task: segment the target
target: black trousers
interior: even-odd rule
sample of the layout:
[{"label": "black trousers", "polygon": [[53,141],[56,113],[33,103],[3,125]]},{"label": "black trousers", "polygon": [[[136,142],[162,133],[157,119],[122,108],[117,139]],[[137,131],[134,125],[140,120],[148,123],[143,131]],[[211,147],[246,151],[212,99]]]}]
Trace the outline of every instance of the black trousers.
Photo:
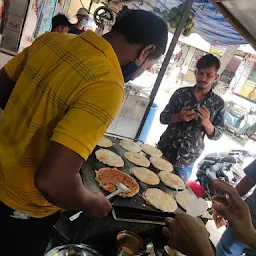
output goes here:
[{"label": "black trousers", "polygon": [[32,256],[43,256],[48,243],[49,242],[51,233],[53,229],[53,226],[57,221],[61,213],[56,213],[48,217],[38,219],[34,218],[23,220],[10,217],[14,210],[8,207],[1,202],[0,203],[0,245],[1,251],[0,255],[17,256],[17,255]]}]

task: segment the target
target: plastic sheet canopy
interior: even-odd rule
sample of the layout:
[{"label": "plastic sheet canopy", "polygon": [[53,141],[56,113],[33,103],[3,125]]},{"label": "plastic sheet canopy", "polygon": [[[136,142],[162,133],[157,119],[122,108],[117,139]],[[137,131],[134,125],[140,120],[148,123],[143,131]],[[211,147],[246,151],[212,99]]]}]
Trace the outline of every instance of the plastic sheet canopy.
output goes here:
[{"label": "plastic sheet canopy", "polygon": [[[235,45],[248,44],[234,29],[226,20],[221,13],[217,11],[213,5],[207,0],[194,0],[192,7],[192,10],[195,14],[195,24],[193,32],[198,34],[202,36],[205,40],[212,44],[225,45]],[[178,6],[180,4],[186,2],[183,0],[160,0],[161,4],[155,0],[148,1],[154,6],[160,8],[162,12],[165,9],[162,4],[164,4],[169,10],[174,7]]]}]

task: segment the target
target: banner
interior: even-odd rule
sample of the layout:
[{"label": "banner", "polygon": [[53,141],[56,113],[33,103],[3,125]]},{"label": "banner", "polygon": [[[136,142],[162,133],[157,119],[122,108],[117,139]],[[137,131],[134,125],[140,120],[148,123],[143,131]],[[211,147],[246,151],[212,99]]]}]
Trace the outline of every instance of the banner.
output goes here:
[{"label": "banner", "polygon": [[246,98],[247,98],[252,101],[256,102],[256,64],[255,62],[250,75],[246,82],[244,84],[241,90],[238,94]]},{"label": "banner", "polygon": [[214,45],[211,45],[209,52],[213,54],[219,55],[222,56],[228,48],[228,46],[217,45],[213,44]]}]

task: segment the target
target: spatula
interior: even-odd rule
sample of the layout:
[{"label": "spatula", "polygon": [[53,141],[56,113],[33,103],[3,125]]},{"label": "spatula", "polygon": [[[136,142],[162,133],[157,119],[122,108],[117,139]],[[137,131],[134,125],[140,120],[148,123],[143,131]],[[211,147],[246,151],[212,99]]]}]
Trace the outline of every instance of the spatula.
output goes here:
[{"label": "spatula", "polygon": [[[108,200],[117,195],[120,193],[129,193],[131,190],[123,184],[122,183],[118,183],[117,185],[116,183],[117,190],[105,197],[108,199]],[[70,219],[69,217],[70,221],[73,221],[78,218],[83,211],[80,211],[70,217]]]}]

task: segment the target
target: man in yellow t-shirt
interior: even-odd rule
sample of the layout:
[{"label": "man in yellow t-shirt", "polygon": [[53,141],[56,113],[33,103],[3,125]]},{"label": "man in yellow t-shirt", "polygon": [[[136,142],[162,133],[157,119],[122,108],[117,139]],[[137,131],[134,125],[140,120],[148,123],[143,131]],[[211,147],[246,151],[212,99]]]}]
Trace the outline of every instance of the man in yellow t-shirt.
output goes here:
[{"label": "man in yellow t-shirt", "polygon": [[80,167],[90,154],[99,140],[118,112],[122,102],[124,91],[124,82],[136,77],[154,64],[165,51],[167,40],[168,32],[166,23],[159,17],[150,12],[142,11],[126,11],[113,27],[112,31],[102,37],[91,31],[86,32],[79,36],[54,33],[48,33],[41,36],[29,47],[12,59],[0,72],[0,106],[4,111],[0,124],[0,242],[3,248],[7,248],[10,256],[10,250],[16,255],[30,255],[37,256],[42,255],[48,241],[51,228],[58,218],[60,208],[78,210],[84,210],[87,215],[103,217],[111,210],[111,205],[102,193],[91,193],[84,187],[79,174]]}]

